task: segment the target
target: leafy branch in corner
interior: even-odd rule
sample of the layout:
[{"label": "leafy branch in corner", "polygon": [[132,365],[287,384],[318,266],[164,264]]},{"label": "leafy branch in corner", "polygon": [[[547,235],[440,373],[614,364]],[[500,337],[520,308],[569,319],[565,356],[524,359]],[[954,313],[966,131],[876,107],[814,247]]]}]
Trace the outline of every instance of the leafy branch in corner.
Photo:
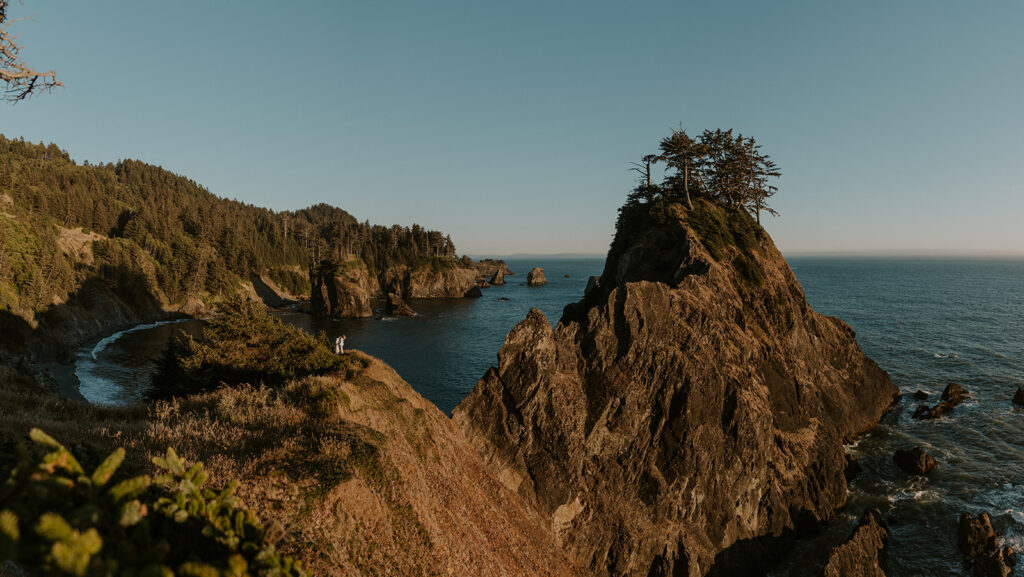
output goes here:
[{"label": "leafy branch in corner", "polygon": [[201,462],[189,465],[169,448],[165,456],[152,459],[158,474],[129,476],[121,472],[125,449],[117,449],[89,474],[67,448],[39,429],[32,429],[30,437],[46,454],[17,444],[14,464],[0,490],[0,561],[13,561],[31,575],[88,577],[127,574],[158,577],[187,576],[304,576],[300,562],[277,552],[271,538],[273,532],[262,525],[251,511],[241,507],[235,494],[237,480],[219,492],[203,487],[208,479]]}]

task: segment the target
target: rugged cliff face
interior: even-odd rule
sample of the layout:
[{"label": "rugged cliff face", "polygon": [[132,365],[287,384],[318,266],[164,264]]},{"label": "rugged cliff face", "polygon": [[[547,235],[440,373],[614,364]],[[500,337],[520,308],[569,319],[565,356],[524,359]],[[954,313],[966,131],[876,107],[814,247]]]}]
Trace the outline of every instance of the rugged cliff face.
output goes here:
[{"label": "rugged cliff face", "polygon": [[508,335],[497,361],[452,416],[505,486],[536,508],[574,562],[598,575],[671,575],[742,574],[759,567],[776,541],[831,517],[847,498],[842,443],[873,427],[900,395],[885,373],[861,352],[848,325],[812,311],[794,275],[765,232],[747,215],[699,201],[692,212],[675,203],[652,210],[643,205],[624,212],[600,282],[591,284],[584,300],[568,307],[556,328],[536,309]]},{"label": "rugged cliff face", "polygon": [[476,286],[477,274],[476,268],[464,266],[454,262],[447,266],[431,265],[412,268],[403,265],[392,269],[382,274],[380,281],[381,286],[407,299],[434,298],[461,298]]}]

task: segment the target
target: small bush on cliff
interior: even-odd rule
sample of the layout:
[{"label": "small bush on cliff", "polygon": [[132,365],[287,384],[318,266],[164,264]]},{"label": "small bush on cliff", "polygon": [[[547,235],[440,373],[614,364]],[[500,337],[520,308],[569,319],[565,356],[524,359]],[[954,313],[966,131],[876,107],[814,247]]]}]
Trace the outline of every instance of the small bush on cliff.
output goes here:
[{"label": "small bush on cliff", "polygon": [[46,451],[33,452],[19,444],[15,458],[0,489],[0,561],[12,560],[33,576],[102,576],[127,574],[160,577],[179,575],[212,576],[272,575],[277,576],[304,575],[300,563],[278,554],[269,539],[270,533],[248,509],[241,508],[233,494],[238,483],[234,481],[219,493],[203,488],[207,477],[200,462],[190,467],[169,448],[165,457],[153,459],[159,474],[130,477],[120,469],[126,452],[119,448],[90,473],[86,471],[70,451],[37,428],[32,430],[31,438]]},{"label": "small bush on cliff", "polygon": [[344,363],[343,358],[334,354],[325,336],[315,337],[298,328],[287,325],[269,315],[265,307],[261,303],[234,296],[220,305],[198,339],[187,336],[173,343],[166,356],[161,374],[155,379],[153,397],[164,397],[212,388],[220,383],[261,382],[276,385],[288,379],[314,374],[322,374],[338,368]]}]

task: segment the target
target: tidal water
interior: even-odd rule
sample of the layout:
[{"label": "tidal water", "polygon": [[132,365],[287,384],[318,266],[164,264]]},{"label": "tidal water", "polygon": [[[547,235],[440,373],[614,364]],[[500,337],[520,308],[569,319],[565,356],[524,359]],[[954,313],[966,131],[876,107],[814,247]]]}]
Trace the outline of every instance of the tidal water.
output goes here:
[{"label": "tidal water", "polygon": [[[837,520],[815,537],[801,541],[770,574],[779,577],[817,576],[831,547],[845,540],[866,506],[882,508],[891,531],[886,571],[890,577],[966,575],[956,544],[957,519],[961,512],[989,512],[997,529],[1016,550],[1024,550],[1024,410],[1014,409],[1010,400],[1017,387],[1024,385],[1024,260],[975,259],[789,258],[814,310],[842,318],[856,330],[861,347],[887,371],[905,397],[874,432],[849,449],[865,467],[850,487],[850,501]],[[394,367],[413,387],[448,414],[493,363],[508,331],[536,306],[555,324],[564,306],[581,298],[589,275],[600,274],[604,259],[512,259],[507,262],[516,275],[507,278],[507,286],[485,289],[481,299],[411,302],[419,315],[409,318],[326,321],[295,313],[284,313],[282,319],[308,330],[347,335],[347,346],[380,357]],[[124,403],[142,398],[168,338],[179,330],[198,331],[198,323],[187,322],[138,330],[78,352],[78,373],[83,395],[97,403]],[[958,382],[971,392],[970,400],[939,421],[914,421],[912,392],[920,389],[932,394],[926,402],[933,405],[948,382]],[[920,445],[939,460],[939,465],[927,478],[904,475],[891,461],[893,450]],[[545,266],[549,284],[543,288],[520,286],[532,266]]]}]

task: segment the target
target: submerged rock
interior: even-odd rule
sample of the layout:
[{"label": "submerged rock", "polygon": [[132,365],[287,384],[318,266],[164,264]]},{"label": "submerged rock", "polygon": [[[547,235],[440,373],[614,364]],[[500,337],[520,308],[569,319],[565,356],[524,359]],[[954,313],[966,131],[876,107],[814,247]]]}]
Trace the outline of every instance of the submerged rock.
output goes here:
[{"label": "submerged rock", "polygon": [[541,267],[535,267],[530,270],[527,276],[527,286],[541,286],[546,284],[547,282],[544,269]]},{"label": "submerged rock", "polygon": [[577,566],[599,575],[676,575],[737,574],[764,567],[764,558],[754,552],[770,553],[773,541],[831,518],[846,501],[844,442],[872,428],[900,395],[886,373],[861,352],[850,326],[812,311],[798,282],[767,234],[748,216],[700,200],[693,211],[671,204],[672,218],[621,224],[600,281],[590,285],[583,301],[567,307],[556,328],[535,308],[509,334],[493,366],[452,415],[503,484],[533,506]]},{"label": "submerged rock", "polygon": [[955,407],[956,406],[952,403],[944,401],[933,407],[929,407],[925,405],[918,406],[913,414],[913,418],[918,419],[938,419],[952,412]]},{"label": "submerged rock", "polygon": [[920,447],[915,447],[911,449],[899,449],[895,451],[893,458],[894,463],[906,473],[916,475],[925,475],[937,466],[937,461],[933,456],[929,455]]},{"label": "submerged rock", "polygon": [[397,294],[392,292],[388,294],[385,300],[385,312],[387,315],[398,316],[412,316],[416,314],[414,310]]},{"label": "submerged rock", "polygon": [[822,572],[822,577],[886,577],[881,567],[881,562],[887,550],[888,531],[877,509],[868,509],[864,514],[859,524],[847,542],[833,549]]}]

